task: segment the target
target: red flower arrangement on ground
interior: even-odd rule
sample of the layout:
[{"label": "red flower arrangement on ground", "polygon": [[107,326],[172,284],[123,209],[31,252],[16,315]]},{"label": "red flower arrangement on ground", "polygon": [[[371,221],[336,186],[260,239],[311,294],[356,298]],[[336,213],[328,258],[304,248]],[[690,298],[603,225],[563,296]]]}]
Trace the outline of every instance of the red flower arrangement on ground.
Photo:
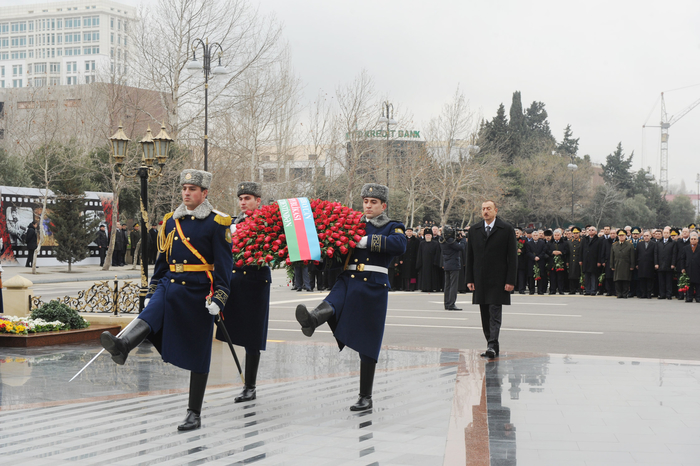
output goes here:
[{"label": "red flower arrangement on ground", "polygon": [[[254,211],[248,211],[246,220],[236,225],[236,231],[232,239],[232,250],[234,262],[238,268],[246,265],[269,266],[274,269],[284,266],[290,267],[292,263],[289,258],[285,234],[279,207],[276,202]],[[347,254],[365,234],[365,223],[360,221],[363,214],[339,203],[315,199],[310,202],[318,235],[322,258],[335,258],[341,261],[341,256]]]}]

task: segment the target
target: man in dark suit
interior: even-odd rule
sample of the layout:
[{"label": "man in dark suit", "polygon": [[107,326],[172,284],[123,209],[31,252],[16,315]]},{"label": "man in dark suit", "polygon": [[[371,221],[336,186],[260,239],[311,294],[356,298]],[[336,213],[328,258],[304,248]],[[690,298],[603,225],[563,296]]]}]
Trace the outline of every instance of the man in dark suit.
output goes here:
[{"label": "man in dark suit", "polygon": [[656,248],[657,244],[651,240],[651,232],[647,229],[643,234],[643,240],[638,245],[636,251],[636,268],[639,280],[639,288],[638,297],[644,299],[651,299],[655,270],[658,269],[658,253]]},{"label": "man in dark suit", "polygon": [[517,248],[514,229],[511,225],[497,217],[497,207],[494,201],[488,200],[482,204],[482,214],[483,220],[470,226],[467,257],[467,286],[473,293],[473,304],[479,304],[483,331],[488,344],[487,349],[481,356],[491,359],[500,355],[499,336],[502,317],[502,305],[510,305],[510,296],[516,282],[517,268]]},{"label": "man in dark suit", "polygon": [[[539,238],[539,231],[533,231],[531,242],[526,243],[525,248],[527,260],[527,270],[529,294],[533,296],[536,287],[538,294],[543,295],[546,288],[546,271],[547,261],[549,257],[547,253],[548,249],[547,243],[543,239]],[[538,266],[538,276],[535,276],[535,266]]]},{"label": "man in dark suit", "polygon": [[601,255],[600,248],[602,241],[598,238],[596,226],[587,226],[588,237],[582,239],[582,252],[580,265],[584,274],[584,295],[595,296],[597,292],[598,278],[598,269],[601,265],[600,258]]},{"label": "man in dark suit", "polygon": [[26,242],[28,255],[27,256],[26,267],[33,267],[33,262],[34,254],[38,244],[37,238],[36,227],[37,223],[34,221],[27,227],[26,238]]},{"label": "man in dark suit", "polygon": [[101,268],[104,264],[107,250],[109,246],[109,240],[106,233],[104,224],[101,224],[95,241],[98,247],[100,261]]},{"label": "man in dark suit", "polygon": [[567,280],[566,265],[569,260],[569,251],[568,244],[562,240],[562,233],[560,229],[556,229],[553,233],[553,239],[549,244],[549,249],[548,254],[550,257],[550,290],[549,294],[552,295],[558,293],[564,295],[564,284]]},{"label": "man in dark suit", "polygon": [[662,239],[657,243],[658,269],[659,294],[658,299],[667,299],[671,300],[674,294],[673,285],[673,273],[676,267],[677,257],[676,243],[670,237],[670,227],[665,227],[662,233]]},{"label": "man in dark suit", "polygon": [[694,231],[689,234],[689,244],[683,248],[680,261],[682,265],[681,273],[687,273],[690,283],[689,288],[685,293],[685,302],[692,302],[695,296],[696,302],[700,302],[700,249],[698,249],[698,233]]},{"label": "man in dark suit", "polygon": [[444,304],[445,310],[457,311],[462,309],[457,307],[455,303],[458,290],[458,284],[459,272],[461,268],[461,257],[464,246],[456,237],[456,231],[451,227],[447,225],[443,228],[443,235],[439,241],[442,255],[442,259],[445,278],[444,279],[445,284],[444,289]]}]

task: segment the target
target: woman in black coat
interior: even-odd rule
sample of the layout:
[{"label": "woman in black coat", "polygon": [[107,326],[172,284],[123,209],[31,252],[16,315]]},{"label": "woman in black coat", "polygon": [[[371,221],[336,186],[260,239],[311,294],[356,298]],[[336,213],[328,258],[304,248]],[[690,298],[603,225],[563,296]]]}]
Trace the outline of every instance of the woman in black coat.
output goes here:
[{"label": "woman in black coat", "polygon": [[438,266],[440,258],[439,242],[433,240],[432,231],[427,228],[424,233],[425,240],[420,243],[418,250],[416,265],[418,272],[418,288],[423,292],[429,292],[438,291],[440,286],[440,278],[438,272],[440,270]]}]

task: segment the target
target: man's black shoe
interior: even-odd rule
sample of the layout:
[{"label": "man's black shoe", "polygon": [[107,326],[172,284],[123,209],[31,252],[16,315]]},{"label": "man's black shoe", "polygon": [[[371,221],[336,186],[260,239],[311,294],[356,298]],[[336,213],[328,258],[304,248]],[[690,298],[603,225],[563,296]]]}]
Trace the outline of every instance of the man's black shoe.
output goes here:
[{"label": "man's black shoe", "polygon": [[455,306],[449,306],[451,307],[446,307],[445,310],[457,311],[461,311],[462,309]]},{"label": "man's black shoe", "polygon": [[371,409],[373,407],[372,398],[371,394],[367,396],[363,395],[360,395],[357,402],[349,408],[352,411],[363,411]]},{"label": "man's black shoe", "polygon": [[493,359],[497,357],[497,354],[493,348],[486,348],[488,349],[479,356],[487,358],[489,359]]},{"label": "man's black shoe", "polygon": [[178,431],[188,431],[200,428],[201,426],[201,419],[200,415],[191,410],[188,409],[186,417],[183,423],[178,426]]},{"label": "man's black shoe", "polygon": [[519,294],[524,294],[527,292],[523,291],[519,291]]}]

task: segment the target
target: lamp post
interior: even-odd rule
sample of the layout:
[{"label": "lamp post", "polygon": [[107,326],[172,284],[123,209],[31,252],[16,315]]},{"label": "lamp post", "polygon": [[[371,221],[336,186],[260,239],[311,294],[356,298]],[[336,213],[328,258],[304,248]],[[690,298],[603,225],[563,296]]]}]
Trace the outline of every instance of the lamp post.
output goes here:
[{"label": "lamp post", "polygon": [[[223,52],[222,46],[218,43],[209,44],[208,39],[204,41],[201,39],[195,39],[192,44],[193,57],[191,61],[187,64],[186,68],[191,74],[202,69],[205,81],[205,112],[204,135],[204,170],[208,171],[208,84],[210,75],[215,76],[227,74],[227,68],[221,64],[221,59]],[[218,64],[212,71],[211,66],[211,61],[218,48]],[[196,57],[197,48],[202,47],[203,64],[199,62]]]},{"label": "lamp post", "polygon": [[[121,125],[120,125],[116,133],[109,139],[116,169],[119,174],[128,178],[140,177],[140,208],[141,216],[140,220],[141,234],[141,286],[139,296],[139,310],[143,310],[145,297],[148,291],[148,236],[150,228],[147,209],[148,203],[148,180],[161,176],[167,157],[169,146],[172,141],[162,124],[160,133],[153,137],[149,126],[146,133],[140,142],[142,149],[141,165],[137,170],[129,172],[124,166],[130,139],[126,136]],[[158,166],[153,166],[155,161]]]},{"label": "lamp post", "polygon": [[697,193],[698,197],[697,197],[696,218],[696,222],[698,217],[700,217],[700,174],[699,172],[696,176],[696,181],[698,189],[697,188]]},{"label": "lamp post", "polygon": [[572,179],[571,206],[571,224],[574,224],[574,190],[575,192],[574,185],[574,173],[578,168],[578,167],[574,162],[574,156],[572,153],[571,157],[571,161],[567,166],[567,167],[571,172]]},{"label": "lamp post", "polygon": [[389,186],[390,168],[390,158],[389,153],[390,145],[389,141],[390,131],[390,125],[396,125],[397,121],[393,117],[393,104],[387,101],[382,103],[382,115],[378,119],[377,123],[381,125],[386,123],[386,185]]}]

